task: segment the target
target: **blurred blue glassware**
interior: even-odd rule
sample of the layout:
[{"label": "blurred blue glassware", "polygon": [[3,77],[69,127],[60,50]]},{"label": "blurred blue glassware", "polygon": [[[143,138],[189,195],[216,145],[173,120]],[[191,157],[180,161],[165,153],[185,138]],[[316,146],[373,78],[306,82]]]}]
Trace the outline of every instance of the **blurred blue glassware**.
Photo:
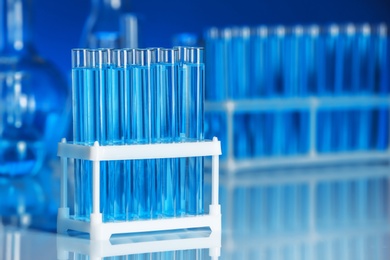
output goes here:
[{"label": "blurred blue glassware", "polygon": [[39,56],[34,47],[31,40],[30,19],[31,8],[28,1],[22,0],[1,0],[0,37],[0,155],[0,176],[18,176],[34,174],[38,172],[45,160],[53,159],[56,155],[57,142],[68,133],[68,124],[70,108],[69,99],[69,90],[63,77],[53,65]]}]

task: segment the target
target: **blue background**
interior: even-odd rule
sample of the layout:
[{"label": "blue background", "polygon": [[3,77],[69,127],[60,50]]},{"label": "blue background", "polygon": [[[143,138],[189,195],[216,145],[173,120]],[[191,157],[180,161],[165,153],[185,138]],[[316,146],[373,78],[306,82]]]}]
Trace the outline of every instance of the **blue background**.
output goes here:
[{"label": "blue background", "polygon": [[[164,1],[158,0],[143,0],[141,1],[132,1],[133,11],[140,16],[140,34],[142,47],[170,47],[173,35],[182,32],[191,32],[200,34],[204,29],[210,26],[249,25],[264,24],[268,25],[281,24],[307,24],[314,23],[323,24],[332,22],[341,23],[352,22],[357,23],[368,22],[375,23],[384,22],[390,25],[390,0],[330,0],[326,1],[288,0],[259,1],[253,0],[168,0]],[[65,74],[69,77],[71,66],[71,59],[70,50],[78,46],[84,24],[90,11],[90,0],[66,0],[62,1],[44,0],[33,0],[33,38],[36,47],[41,55],[51,61]]]}]

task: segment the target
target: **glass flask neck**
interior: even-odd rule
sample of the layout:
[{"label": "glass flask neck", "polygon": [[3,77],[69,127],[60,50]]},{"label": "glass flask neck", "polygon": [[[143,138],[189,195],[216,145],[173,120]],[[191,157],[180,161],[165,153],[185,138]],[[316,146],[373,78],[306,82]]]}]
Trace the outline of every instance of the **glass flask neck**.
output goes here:
[{"label": "glass flask neck", "polygon": [[13,55],[22,53],[31,50],[32,48],[30,28],[31,20],[30,14],[31,10],[30,0],[0,0],[0,54],[4,56],[5,55]]},{"label": "glass flask neck", "polygon": [[130,10],[130,1],[128,0],[92,0],[92,8],[93,12],[97,13],[100,15],[116,15],[116,14],[125,12]]}]

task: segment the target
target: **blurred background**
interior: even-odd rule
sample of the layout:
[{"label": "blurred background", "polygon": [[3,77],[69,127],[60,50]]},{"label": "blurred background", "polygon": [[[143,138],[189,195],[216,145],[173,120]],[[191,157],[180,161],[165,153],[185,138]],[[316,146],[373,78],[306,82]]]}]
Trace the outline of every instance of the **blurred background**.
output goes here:
[{"label": "blurred background", "polygon": [[[201,35],[207,27],[213,26],[254,25],[264,24],[269,25],[283,24],[340,23],[352,22],[357,23],[370,22],[374,23],[389,22],[390,4],[385,0],[377,0],[373,1],[365,0],[354,1],[350,0],[338,1],[334,0],[330,1],[255,1],[251,0],[235,1],[214,0],[210,1],[203,0],[199,1],[130,1],[130,10],[138,15],[140,19],[140,47],[171,47],[174,35],[185,32],[195,33]],[[44,56],[51,60],[65,73],[69,73],[71,68],[70,49],[79,46],[83,27],[90,12],[90,1],[80,1],[72,0],[58,3],[45,0],[34,0],[34,40],[39,51]]]},{"label": "blurred background", "polygon": [[[390,253],[389,240],[390,236],[389,147],[389,109],[390,105],[388,29],[390,22],[390,4],[388,0],[327,1],[287,0],[265,1],[242,0],[156,1],[130,1],[110,0],[113,5],[126,1],[126,10],[137,17],[138,47],[171,47],[178,44],[205,46],[206,78],[205,126],[206,139],[216,135],[222,142],[220,197],[223,217],[222,259],[386,259]],[[46,141],[44,132],[62,129],[58,132],[72,139],[69,103],[60,97],[70,97],[71,77],[71,49],[84,46],[83,39],[93,0],[74,0],[64,1],[32,0],[31,40],[40,56],[51,63],[47,65],[57,72],[48,77],[59,79],[60,91],[50,95],[42,103],[51,105],[54,111],[43,127],[38,121],[37,135],[23,132],[12,135],[0,127],[2,139],[10,138],[15,141],[16,150],[8,153],[6,148],[0,148],[0,159],[6,162],[16,153],[19,161],[26,162],[21,168],[12,163],[0,169],[0,213],[3,223],[44,231],[43,244],[56,239],[45,234],[55,232],[57,210],[59,203],[59,162],[55,156],[55,144],[45,149],[51,156],[36,154],[33,148],[40,149],[40,142],[35,142],[30,153],[24,147],[32,140],[56,142],[61,136],[52,136]],[[0,67],[2,89],[20,84],[25,74],[9,74],[15,67]],[[22,233],[22,245],[30,250],[24,252],[21,259],[32,259],[27,255],[36,252],[30,241],[39,236],[29,233]],[[188,254],[174,252],[179,259],[208,259],[208,253],[192,252]],[[18,250],[11,240],[0,239],[0,249]],[[0,238],[15,237],[15,230],[0,229]],[[13,102],[3,96],[0,112],[9,111],[4,108]],[[172,254],[155,256],[151,254],[144,257],[172,259]],[[13,113],[9,120],[17,127],[17,113]],[[52,259],[56,249],[46,252],[45,259]],[[263,60],[275,64],[259,70]],[[43,161],[39,167],[31,162],[36,157]],[[38,170],[32,174],[23,174],[29,168]],[[0,250],[0,260],[8,250]],[[312,74],[316,83],[308,81]],[[264,82],[257,75],[268,77]],[[28,141],[19,143],[17,137]],[[43,87],[38,93],[46,93]],[[6,169],[14,169],[10,175]],[[8,147],[5,141],[2,147]]]}]

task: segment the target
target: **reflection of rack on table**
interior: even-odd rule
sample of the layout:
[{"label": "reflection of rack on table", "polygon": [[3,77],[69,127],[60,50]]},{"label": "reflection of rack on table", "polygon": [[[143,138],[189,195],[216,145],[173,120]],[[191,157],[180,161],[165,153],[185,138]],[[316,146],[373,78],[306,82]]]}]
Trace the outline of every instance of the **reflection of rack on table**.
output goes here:
[{"label": "reflection of rack on table", "polygon": [[[218,200],[219,172],[219,156],[221,153],[220,143],[216,137],[211,141],[172,143],[133,145],[125,145],[99,146],[98,141],[92,146],[80,145],[68,143],[64,140],[58,145],[58,154],[61,158],[63,169],[61,179],[61,203],[58,212],[58,219],[57,228],[59,233],[65,233],[69,230],[72,230],[89,233],[91,240],[108,240],[114,234],[118,234],[192,228],[209,227],[212,232],[221,230],[221,219],[220,206]],[[194,216],[189,216],[173,218],[116,222],[103,222],[100,210],[100,161],[153,159],[194,157],[212,156],[212,185],[211,204],[209,207],[209,214]],[[69,208],[67,204],[67,198],[68,194],[67,185],[67,162],[68,158],[72,158],[93,161],[92,194],[92,212],[90,218],[90,222],[72,219],[69,215]]]},{"label": "reflection of rack on table", "polygon": [[187,252],[193,250],[195,254],[199,254],[199,250],[207,254],[207,251],[203,251],[208,249],[208,254],[211,259],[218,259],[220,255],[221,241],[221,232],[212,232],[203,230],[193,231],[181,230],[181,231],[154,233],[149,235],[143,234],[120,236],[114,238],[109,241],[92,241],[81,237],[57,236],[57,254],[59,260],[72,259],[70,254],[88,256],[92,259],[102,259],[106,257],[146,254],[153,254],[153,257],[160,256],[162,260],[164,256],[168,256],[176,252],[185,251]]}]

